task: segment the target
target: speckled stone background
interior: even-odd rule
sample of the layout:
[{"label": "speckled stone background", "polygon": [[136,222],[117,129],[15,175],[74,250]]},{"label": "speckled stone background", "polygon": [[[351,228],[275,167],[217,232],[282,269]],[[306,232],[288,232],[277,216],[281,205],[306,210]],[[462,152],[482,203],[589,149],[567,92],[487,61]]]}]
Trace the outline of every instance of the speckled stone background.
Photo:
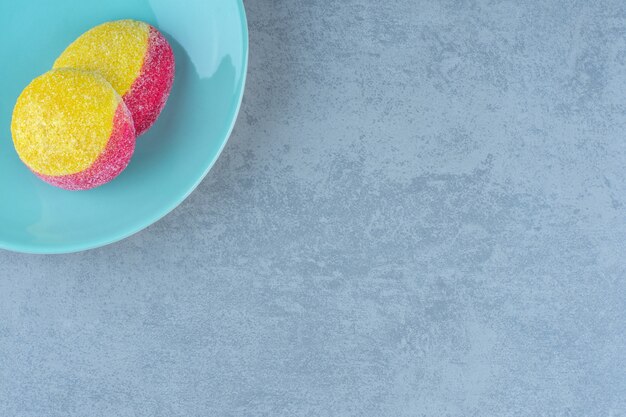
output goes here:
[{"label": "speckled stone background", "polygon": [[217,164],[191,198],[162,221],[123,242],[83,253],[60,256],[37,256],[0,252],[0,416],[390,416],[626,416],[626,3],[619,1],[496,1],[250,0],[246,2],[250,29],[250,63],[247,91],[235,131]]}]

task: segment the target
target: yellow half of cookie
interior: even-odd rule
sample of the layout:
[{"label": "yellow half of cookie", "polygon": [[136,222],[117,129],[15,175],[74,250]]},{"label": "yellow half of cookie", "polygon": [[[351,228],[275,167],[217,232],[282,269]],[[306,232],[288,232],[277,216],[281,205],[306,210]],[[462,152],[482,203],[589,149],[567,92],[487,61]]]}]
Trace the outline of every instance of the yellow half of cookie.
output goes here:
[{"label": "yellow half of cookie", "polygon": [[133,20],[120,20],[102,24],[87,31],[68,46],[55,62],[53,68],[74,68],[98,72],[108,80],[118,93],[122,96],[130,89],[135,79],[139,77],[144,61],[148,46],[149,32],[149,24]]}]

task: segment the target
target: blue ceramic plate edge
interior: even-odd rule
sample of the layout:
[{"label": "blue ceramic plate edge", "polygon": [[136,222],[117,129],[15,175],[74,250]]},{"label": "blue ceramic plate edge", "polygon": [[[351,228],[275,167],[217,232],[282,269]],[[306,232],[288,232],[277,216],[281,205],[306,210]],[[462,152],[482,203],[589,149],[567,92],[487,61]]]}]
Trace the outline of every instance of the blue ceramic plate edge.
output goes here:
[{"label": "blue ceramic plate edge", "polygon": [[238,0],[238,4],[240,9],[242,18],[243,60],[243,67],[242,80],[238,94],[238,100],[232,116],[232,120],[224,140],[219,150],[207,166],[207,168],[194,184],[176,202],[137,226],[132,228],[130,232],[125,232],[111,238],[91,242],[84,244],[50,246],[44,246],[36,248],[29,246],[0,241],[0,249],[29,254],[66,254],[80,252],[105,246],[120,241],[137,233],[157,222],[178,207],[199,185],[209,172],[221,154],[229,139],[236,122],[242,102],[247,77],[249,44],[249,37],[247,19],[243,0]]}]

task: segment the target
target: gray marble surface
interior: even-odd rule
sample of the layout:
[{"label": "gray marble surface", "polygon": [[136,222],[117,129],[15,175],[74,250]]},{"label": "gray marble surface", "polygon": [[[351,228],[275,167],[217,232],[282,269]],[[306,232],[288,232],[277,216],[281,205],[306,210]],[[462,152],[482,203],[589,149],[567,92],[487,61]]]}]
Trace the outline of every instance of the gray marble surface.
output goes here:
[{"label": "gray marble surface", "polygon": [[107,247],[71,255],[39,256],[0,252],[0,416],[22,416],[626,416],[626,139],[626,3],[618,1],[303,1],[248,0],[246,4],[250,28],[250,67],[245,99],[232,138],[212,171],[187,201],[161,221],[133,237]]}]

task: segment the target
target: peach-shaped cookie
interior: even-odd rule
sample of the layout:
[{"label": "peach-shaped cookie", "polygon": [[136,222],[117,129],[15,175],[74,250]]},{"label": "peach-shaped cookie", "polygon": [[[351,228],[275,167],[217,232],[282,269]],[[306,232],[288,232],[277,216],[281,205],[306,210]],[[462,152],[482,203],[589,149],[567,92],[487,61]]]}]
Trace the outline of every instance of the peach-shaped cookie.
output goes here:
[{"label": "peach-shaped cookie", "polygon": [[99,72],[105,77],[123,98],[133,117],[137,136],[148,130],[157,119],[167,100],[172,86],[175,68],[174,56],[170,45],[160,32],[147,23],[133,20],[119,20],[105,23],[90,29],[70,44],[54,63],[54,68],[75,68]]},{"label": "peach-shaped cookie", "polygon": [[38,177],[55,186],[70,190],[84,190],[99,186],[118,176],[129,163],[135,147],[135,129],[130,112],[113,87],[99,73],[70,69],[59,69],[50,71],[34,79],[20,94],[13,111],[11,129],[14,145],[19,157]]}]

